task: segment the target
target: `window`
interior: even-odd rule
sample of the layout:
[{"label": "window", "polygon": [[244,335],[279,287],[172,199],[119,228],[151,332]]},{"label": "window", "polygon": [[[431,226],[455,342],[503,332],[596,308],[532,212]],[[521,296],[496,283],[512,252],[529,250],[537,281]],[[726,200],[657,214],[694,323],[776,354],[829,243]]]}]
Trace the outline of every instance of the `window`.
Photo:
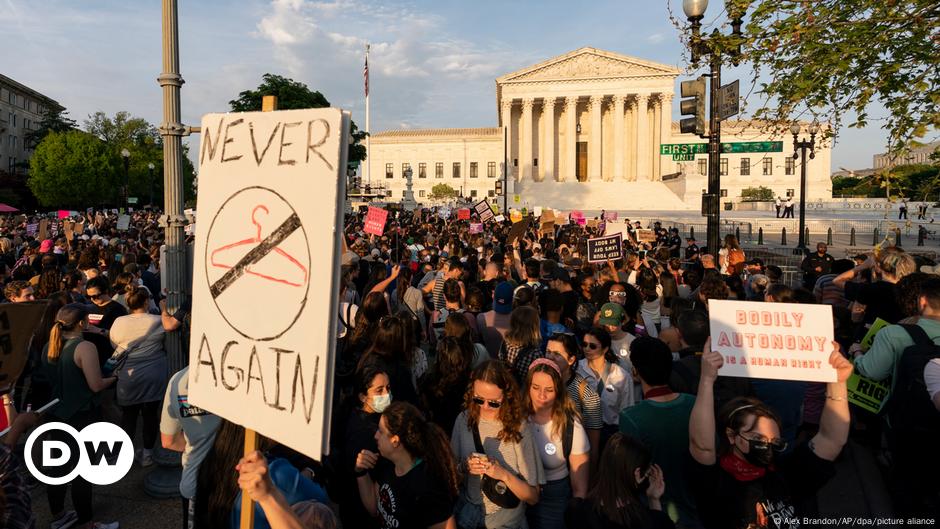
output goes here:
[{"label": "window", "polygon": [[495,190],[488,190],[488,197],[490,197],[491,198],[496,196]]},{"label": "window", "polygon": [[426,193],[425,190],[419,190],[419,197],[424,198]]},{"label": "window", "polygon": [[401,193],[403,198],[405,197],[406,193],[405,189],[404,191],[403,189]]},{"label": "window", "polygon": [[514,158],[513,161],[513,165],[514,167],[518,167],[518,158]]},{"label": "window", "polygon": [[487,177],[491,178],[495,178],[496,176],[496,162],[488,162],[487,169]]},{"label": "window", "polygon": [[477,196],[477,190],[471,190],[471,198],[476,198]]},{"label": "window", "polygon": [[426,178],[426,163],[419,163],[418,177],[421,178]]},{"label": "window", "polygon": [[453,175],[452,173],[453,178],[459,178],[461,177],[460,170],[460,162],[453,162],[453,171],[452,169]]},{"label": "window", "polygon": [[393,197],[392,196],[392,192],[391,190],[387,190],[386,195],[389,198]]},{"label": "window", "polygon": [[720,161],[720,175],[728,175],[728,159],[726,158],[721,158]]},{"label": "window", "polygon": [[538,158],[534,158],[533,162],[533,166],[536,167],[538,167]]},{"label": "window", "polygon": [[393,173],[393,164],[391,163],[387,163],[385,167],[385,176],[388,180],[389,179],[393,178],[394,174]]},{"label": "window", "polygon": [[750,176],[750,163],[749,158],[742,158],[740,166],[740,175],[745,176]]},{"label": "window", "polygon": [[435,177],[438,178],[443,178],[443,166],[444,166],[443,162],[436,162],[435,167]]},{"label": "window", "polygon": [[478,176],[478,163],[476,162],[470,162],[469,170],[470,172],[469,177],[472,178],[477,178]]},{"label": "window", "polygon": [[720,192],[720,196],[723,197],[727,197],[728,195],[728,190],[726,189],[721,189]]},{"label": "window", "polygon": [[410,170],[410,163],[402,163],[402,177],[404,178],[407,170]]},{"label": "window", "polygon": [[772,175],[772,164],[773,162],[771,158],[765,156],[762,163],[763,163],[762,174],[766,176],[768,175]]},{"label": "window", "polygon": [[698,160],[698,170],[699,174],[706,175],[707,175],[708,171],[708,160],[706,159],[701,158],[699,159]]},{"label": "window", "polygon": [[795,190],[793,189],[787,189],[786,194],[787,197],[793,197],[795,193]]},{"label": "window", "polygon": [[785,175],[794,175],[794,164],[795,160],[789,156],[785,158]]},{"label": "window", "polygon": [[16,114],[12,114],[12,127],[15,128],[16,128],[17,124],[17,116]]}]

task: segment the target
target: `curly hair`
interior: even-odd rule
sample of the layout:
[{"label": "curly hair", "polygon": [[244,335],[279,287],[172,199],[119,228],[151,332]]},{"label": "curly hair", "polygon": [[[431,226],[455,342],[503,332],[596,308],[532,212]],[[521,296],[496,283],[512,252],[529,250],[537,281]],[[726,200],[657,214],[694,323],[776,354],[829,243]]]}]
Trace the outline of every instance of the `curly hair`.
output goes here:
[{"label": "curly hair", "polygon": [[479,366],[472,372],[464,400],[464,405],[467,412],[467,428],[471,430],[479,426],[479,406],[473,402],[474,390],[474,382],[480,381],[496,385],[503,393],[503,399],[498,415],[502,428],[498,435],[499,439],[504,442],[520,442],[522,438],[522,429],[524,425],[524,412],[520,399],[520,392],[514,377],[503,362],[495,360],[489,360]]},{"label": "curly hair", "polygon": [[429,421],[425,417],[414,405],[401,401],[391,403],[382,415],[390,434],[399,437],[399,441],[407,452],[416,459],[420,457],[426,461],[435,485],[444,485],[449,498],[453,500],[458,496],[459,480],[454,459],[447,436],[440,427]]}]

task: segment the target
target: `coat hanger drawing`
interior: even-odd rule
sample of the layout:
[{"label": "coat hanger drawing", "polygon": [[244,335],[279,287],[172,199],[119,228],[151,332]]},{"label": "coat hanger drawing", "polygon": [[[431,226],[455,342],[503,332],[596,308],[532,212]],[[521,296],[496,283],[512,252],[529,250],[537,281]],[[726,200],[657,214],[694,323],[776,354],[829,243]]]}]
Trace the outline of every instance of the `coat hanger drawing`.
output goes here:
[{"label": "coat hanger drawing", "polygon": [[[257,218],[258,211],[262,211],[266,214],[270,213],[265,205],[256,205],[250,214],[251,222],[255,228],[254,236],[222,246],[212,251],[210,255],[210,262],[212,266],[229,270],[233,265],[217,261],[217,254],[224,253],[235,248],[251,245],[257,245],[263,240],[261,236],[262,230],[262,224]],[[258,264],[244,268],[247,273],[274,282],[296,287],[301,287],[306,284],[308,277],[308,269],[294,257],[279,247],[275,247],[272,252],[283,258],[299,271],[299,276],[287,278],[262,273],[252,268]]]}]

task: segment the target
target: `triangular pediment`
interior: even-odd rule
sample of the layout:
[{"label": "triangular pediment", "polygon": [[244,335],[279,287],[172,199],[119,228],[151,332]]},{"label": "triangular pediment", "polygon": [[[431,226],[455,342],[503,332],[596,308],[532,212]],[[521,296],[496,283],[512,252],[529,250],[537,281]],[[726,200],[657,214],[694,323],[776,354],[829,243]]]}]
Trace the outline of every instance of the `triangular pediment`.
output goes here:
[{"label": "triangular pediment", "polygon": [[496,80],[498,84],[517,82],[561,80],[559,79],[600,79],[607,78],[677,76],[681,71],[675,67],[593,48],[582,48],[569,53],[500,77]]}]

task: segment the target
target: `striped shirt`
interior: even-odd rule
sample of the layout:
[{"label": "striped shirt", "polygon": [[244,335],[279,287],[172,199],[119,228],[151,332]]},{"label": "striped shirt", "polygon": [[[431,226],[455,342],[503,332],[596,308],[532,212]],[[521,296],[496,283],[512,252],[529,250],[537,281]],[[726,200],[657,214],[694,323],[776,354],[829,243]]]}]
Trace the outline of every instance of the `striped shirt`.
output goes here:
[{"label": "striped shirt", "polygon": [[581,417],[582,426],[586,429],[601,429],[603,426],[603,418],[601,408],[601,401],[595,389],[590,387],[590,385],[584,377],[577,373],[574,374],[567,383],[567,391]]},{"label": "striped shirt", "polygon": [[819,303],[833,306],[847,308],[850,301],[846,299],[844,288],[836,285],[833,281],[838,274],[827,274],[819,277],[815,283],[814,294]]},{"label": "striped shirt", "polygon": [[434,280],[433,297],[434,309],[440,311],[445,307],[445,302],[443,294],[444,284],[446,280],[444,272],[438,272],[438,273]]}]

